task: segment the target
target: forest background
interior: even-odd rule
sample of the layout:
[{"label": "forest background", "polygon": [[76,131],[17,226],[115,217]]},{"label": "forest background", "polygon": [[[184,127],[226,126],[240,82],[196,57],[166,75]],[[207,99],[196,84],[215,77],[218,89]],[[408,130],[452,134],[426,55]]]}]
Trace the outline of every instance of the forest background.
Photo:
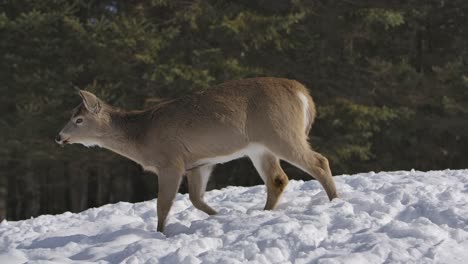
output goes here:
[{"label": "forest background", "polygon": [[[127,109],[137,109],[149,106],[162,98],[176,98],[228,80],[260,76],[283,77],[298,80],[309,88],[317,104],[318,117],[310,135],[311,146],[329,158],[334,175],[369,171],[455,169],[468,167],[468,1],[459,0],[443,1],[390,1],[222,0],[131,0],[96,1],[68,0],[2,0],[0,8],[0,219],[17,220],[39,215],[81,210],[118,201],[137,202],[156,197],[157,176],[142,171],[141,167],[106,150],[71,146],[60,149],[53,139],[69,118],[71,111],[81,101],[74,88],[91,90],[110,104]],[[262,183],[248,158],[218,166],[207,188],[220,188],[230,185],[253,185]],[[286,173],[293,179],[311,179],[298,170],[283,163]],[[187,191],[185,182],[180,191]]]}]

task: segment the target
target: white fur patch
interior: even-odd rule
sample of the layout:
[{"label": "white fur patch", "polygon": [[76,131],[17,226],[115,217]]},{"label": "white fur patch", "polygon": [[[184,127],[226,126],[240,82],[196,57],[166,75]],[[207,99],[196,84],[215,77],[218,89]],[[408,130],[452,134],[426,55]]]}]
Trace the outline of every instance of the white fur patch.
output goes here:
[{"label": "white fur patch", "polygon": [[99,142],[91,141],[82,141],[80,142],[76,142],[80,144],[81,144],[86,147],[90,148],[91,147],[101,147],[100,143]]},{"label": "white fur patch", "polygon": [[252,155],[254,156],[250,156],[250,158],[255,168],[264,182],[266,183],[267,181],[267,177],[268,177],[266,173],[263,168],[263,162],[261,158],[261,155]]},{"label": "white fur patch", "polygon": [[309,124],[310,117],[309,116],[309,103],[306,96],[301,92],[297,92],[299,93],[297,94],[302,103],[303,107],[303,111],[305,119],[304,129],[306,130]]},{"label": "white fur patch", "polygon": [[146,171],[152,172],[156,174],[158,174],[158,169],[156,167],[152,166],[143,166],[143,169]]},{"label": "white fur patch", "polygon": [[251,143],[244,148],[237,151],[231,154],[223,156],[218,156],[202,159],[196,162],[195,161],[195,166],[203,165],[224,163],[243,157],[247,156],[250,157],[254,157],[259,156],[268,151],[268,149],[262,145],[257,143]]}]

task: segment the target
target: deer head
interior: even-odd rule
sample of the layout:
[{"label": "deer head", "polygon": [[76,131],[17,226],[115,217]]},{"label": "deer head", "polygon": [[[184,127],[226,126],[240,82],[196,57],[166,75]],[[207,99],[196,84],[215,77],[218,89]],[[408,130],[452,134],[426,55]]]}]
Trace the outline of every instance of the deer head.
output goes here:
[{"label": "deer head", "polygon": [[106,104],[96,96],[90,92],[82,90],[79,90],[79,94],[82,99],[82,103],[73,110],[71,118],[57,136],[55,140],[60,145],[79,143],[88,147],[96,145],[100,147],[102,139],[110,131],[109,122],[109,117]]}]

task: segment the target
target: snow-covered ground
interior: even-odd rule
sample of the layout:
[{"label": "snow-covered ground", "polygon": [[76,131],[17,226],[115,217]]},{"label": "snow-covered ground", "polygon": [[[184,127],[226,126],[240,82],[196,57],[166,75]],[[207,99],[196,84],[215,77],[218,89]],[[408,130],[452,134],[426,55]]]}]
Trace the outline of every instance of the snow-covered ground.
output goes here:
[{"label": "snow-covered ground", "polygon": [[337,186],[342,198],[329,203],[322,189],[316,181],[291,181],[276,211],[261,211],[266,197],[264,186],[247,187],[233,187],[208,192],[206,196],[208,203],[219,210],[219,215],[209,216],[193,208],[187,195],[178,195],[171,212],[166,229],[168,237],[156,231],[156,200],[134,204],[122,202],[88,210],[78,214],[66,213],[54,216],[46,215],[28,220],[13,222],[1,222],[0,227],[0,263],[23,263],[27,261],[43,263],[96,262],[109,263],[305,263],[468,263],[468,170],[447,170],[427,172],[410,171],[369,173],[336,177]]}]

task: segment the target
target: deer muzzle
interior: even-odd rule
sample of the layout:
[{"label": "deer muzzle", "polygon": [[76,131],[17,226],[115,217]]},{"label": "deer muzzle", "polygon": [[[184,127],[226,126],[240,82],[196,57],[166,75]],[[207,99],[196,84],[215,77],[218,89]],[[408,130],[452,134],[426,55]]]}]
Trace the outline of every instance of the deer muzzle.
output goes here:
[{"label": "deer muzzle", "polygon": [[63,145],[68,143],[68,138],[64,137],[60,132],[56,137],[55,139],[56,143],[60,144],[59,145],[63,146]]}]

